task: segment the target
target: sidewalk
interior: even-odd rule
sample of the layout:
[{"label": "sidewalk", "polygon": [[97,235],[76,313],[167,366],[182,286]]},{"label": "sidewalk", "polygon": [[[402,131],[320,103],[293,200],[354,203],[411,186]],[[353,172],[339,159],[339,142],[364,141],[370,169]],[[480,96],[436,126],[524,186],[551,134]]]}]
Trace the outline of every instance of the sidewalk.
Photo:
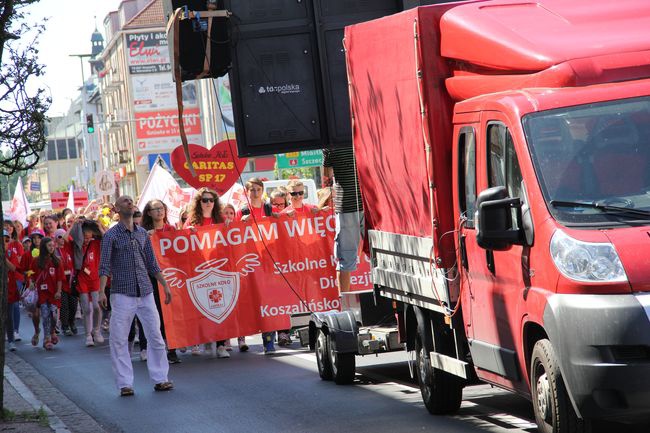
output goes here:
[{"label": "sidewalk", "polygon": [[[33,433],[105,433],[104,429],[91,417],[57,389],[35,369],[16,354],[11,352],[7,352],[5,361],[4,382],[4,407],[17,415],[16,420],[0,421],[0,432]],[[28,414],[27,420],[23,415]]]}]

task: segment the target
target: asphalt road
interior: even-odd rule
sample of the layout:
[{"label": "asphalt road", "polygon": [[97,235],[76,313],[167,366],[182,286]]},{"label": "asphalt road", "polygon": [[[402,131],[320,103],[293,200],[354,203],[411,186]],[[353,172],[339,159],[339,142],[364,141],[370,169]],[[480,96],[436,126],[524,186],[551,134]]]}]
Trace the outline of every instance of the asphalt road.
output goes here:
[{"label": "asphalt road", "polygon": [[[181,353],[182,363],[170,366],[170,378],[175,384],[175,390],[167,393],[154,392],[145,365],[134,356],[135,386],[136,396],[128,398],[119,397],[114,382],[110,364],[108,343],[92,348],[84,348],[82,335],[73,337],[63,337],[54,351],[46,352],[41,347],[33,348],[26,339],[19,344],[18,354],[45,376],[64,394],[111,432],[165,433],[170,432],[313,432],[320,433],[365,432],[380,433],[436,431],[440,432],[535,432],[531,405],[527,400],[487,385],[472,386],[465,389],[463,405],[455,416],[430,416],[423,406],[417,386],[409,375],[407,354],[403,352],[357,358],[357,377],[353,385],[343,386],[321,381],[317,373],[314,355],[296,343],[289,349],[279,349],[273,357],[263,355],[260,336],[247,339],[252,343],[250,352],[240,354],[235,347],[229,359],[215,359],[209,355],[193,356]],[[607,425],[602,431],[633,431],[627,427]],[[23,337],[27,336],[28,323],[25,319],[21,325]],[[637,431],[648,432],[647,427]]]}]

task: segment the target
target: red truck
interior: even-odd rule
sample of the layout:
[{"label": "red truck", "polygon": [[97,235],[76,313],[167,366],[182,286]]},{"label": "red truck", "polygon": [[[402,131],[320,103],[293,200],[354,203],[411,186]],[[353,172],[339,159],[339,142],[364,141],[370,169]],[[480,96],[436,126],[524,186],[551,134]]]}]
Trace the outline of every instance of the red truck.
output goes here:
[{"label": "red truck", "polygon": [[[650,4],[645,0],[596,1],[592,0],[496,0],[420,7],[344,29],[353,140],[366,217],[374,283],[378,294],[394,301],[401,343],[416,353],[418,378],[425,407],[434,414],[451,413],[460,407],[463,387],[477,378],[531,399],[540,432],[588,432],[594,420],[607,419],[645,422],[650,414],[650,59]],[[312,315],[310,334],[322,378],[344,383],[354,377],[354,356],[388,349],[372,339],[350,312],[329,312]]]}]

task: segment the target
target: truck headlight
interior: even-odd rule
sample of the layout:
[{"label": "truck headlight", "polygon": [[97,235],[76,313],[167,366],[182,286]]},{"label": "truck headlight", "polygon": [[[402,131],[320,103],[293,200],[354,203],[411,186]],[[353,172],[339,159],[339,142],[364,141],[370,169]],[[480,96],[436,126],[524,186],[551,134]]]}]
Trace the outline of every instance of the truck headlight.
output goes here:
[{"label": "truck headlight", "polygon": [[617,253],[612,244],[608,243],[594,243],[579,241],[569,236],[561,230],[556,230],[551,240],[550,251],[555,265],[562,274],[568,278],[582,282],[626,282],[627,278],[621,262]]}]

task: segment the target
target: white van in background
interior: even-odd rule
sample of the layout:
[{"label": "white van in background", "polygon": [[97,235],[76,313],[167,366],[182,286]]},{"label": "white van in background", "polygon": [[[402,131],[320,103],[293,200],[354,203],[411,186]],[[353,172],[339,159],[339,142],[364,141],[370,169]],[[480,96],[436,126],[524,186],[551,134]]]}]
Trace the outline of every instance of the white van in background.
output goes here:
[{"label": "white van in background", "polygon": [[[299,179],[305,185],[305,191],[304,202],[309,204],[316,205],[318,204],[317,188],[314,179]],[[272,180],[263,182],[264,186],[264,191],[267,197],[270,197],[270,193],[276,188],[281,186],[285,186],[289,183],[289,179],[284,179],[282,180]]]}]

